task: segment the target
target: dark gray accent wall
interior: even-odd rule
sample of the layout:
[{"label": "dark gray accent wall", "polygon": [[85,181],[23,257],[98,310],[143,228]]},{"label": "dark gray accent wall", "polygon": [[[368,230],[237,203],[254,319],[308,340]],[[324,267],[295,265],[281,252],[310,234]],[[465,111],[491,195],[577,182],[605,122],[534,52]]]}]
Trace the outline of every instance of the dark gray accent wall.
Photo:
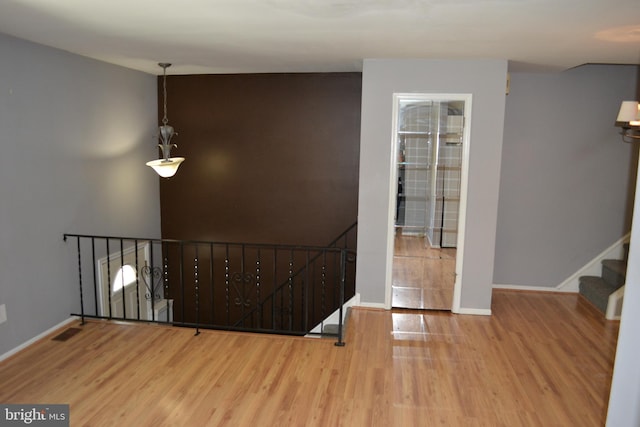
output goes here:
[{"label": "dark gray accent wall", "polygon": [[506,99],[506,108],[494,274],[494,284],[549,287],[557,286],[628,232],[630,228],[636,160],[632,145],[623,143],[614,124],[621,101],[635,99],[637,66],[585,65],[564,72],[539,74],[511,73],[511,92]]},{"label": "dark gray accent wall", "polygon": [[8,320],[0,325],[0,355],[4,354],[63,321],[79,308],[77,265],[73,244],[63,243],[63,232],[160,237],[159,192],[158,177],[144,163],[157,155],[153,137],[157,122],[156,77],[67,53],[0,34],[0,194],[0,304],[5,304]]},{"label": "dark gray accent wall", "polygon": [[391,249],[392,236],[389,232],[393,217],[393,200],[391,188],[392,144],[392,121],[393,93],[472,94],[471,136],[466,229],[464,244],[463,279],[459,305],[465,311],[486,313],[490,310],[494,249],[502,143],[507,64],[504,60],[372,60],[363,61],[362,114],[358,219],[359,223],[356,289],[364,303],[390,306],[386,284],[391,278]]},{"label": "dark gray accent wall", "polygon": [[176,176],[160,184],[163,238],[300,245],[328,245],[356,221],[360,125],[361,73],[276,73],[271,74],[205,75],[173,76],[168,77],[169,120],[179,134],[174,140],[179,145],[171,154],[187,157]]}]

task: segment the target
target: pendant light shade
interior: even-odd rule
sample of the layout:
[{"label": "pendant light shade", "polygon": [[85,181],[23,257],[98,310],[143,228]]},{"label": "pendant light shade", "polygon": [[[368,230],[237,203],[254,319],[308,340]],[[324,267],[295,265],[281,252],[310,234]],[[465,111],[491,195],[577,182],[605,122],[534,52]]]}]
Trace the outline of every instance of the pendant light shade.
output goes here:
[{"label": "pendant light shade", "polygon": [[172,177],[177,172],[178,168],[185,158],[181,157],[175,157],[167,160],[163,159],[160,159],[147,162],[146,165],[154,169],[158,175],[164,178]]}]

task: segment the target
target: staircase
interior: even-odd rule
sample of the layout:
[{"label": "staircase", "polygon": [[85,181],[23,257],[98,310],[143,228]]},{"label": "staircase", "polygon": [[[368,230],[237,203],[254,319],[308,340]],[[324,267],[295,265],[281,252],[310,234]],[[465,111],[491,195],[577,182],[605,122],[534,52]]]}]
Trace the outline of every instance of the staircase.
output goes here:
[{"label": "staircase", "polygon": [[[602,271],[601,276],[582,276],[579,280],[579,292],[597,308],[602,312],[606,314],[607,319],[613,319],[620,316],[619,309],[613,306],[621,305],[623,287],[625,283],[629,244],[624,244],[624,259],[620,260],[616,259],[606,259],[602,261]],[[610,296],[615,293],[612,299],[612,304],[610,304]]]}]

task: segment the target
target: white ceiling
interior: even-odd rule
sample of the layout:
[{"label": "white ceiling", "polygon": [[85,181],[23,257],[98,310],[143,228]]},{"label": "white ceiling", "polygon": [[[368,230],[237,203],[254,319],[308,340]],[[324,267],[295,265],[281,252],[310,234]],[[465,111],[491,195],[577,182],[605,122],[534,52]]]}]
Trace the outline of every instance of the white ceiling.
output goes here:
[{"label": "white ceiling", "polygon": [[158,62],[173,62],[168,74],[361,71],[363,58],[509,59],[511,70],[565,69],[587,63],[640,64],[640,0],[99,0],[0,0],[0,32],[93,58],[154,74],[162,74]]}]

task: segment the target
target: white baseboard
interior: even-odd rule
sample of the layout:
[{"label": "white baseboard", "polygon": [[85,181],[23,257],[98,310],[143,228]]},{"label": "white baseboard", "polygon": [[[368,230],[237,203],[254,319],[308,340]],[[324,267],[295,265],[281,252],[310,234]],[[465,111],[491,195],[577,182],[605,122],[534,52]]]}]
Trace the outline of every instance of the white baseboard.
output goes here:
[{"label": "white baseboard", "polygon": [[455,314],[466,315],[474,315],[491,316],[492,312],[491,309],[483,309],[465,308],[461,308],[456,311],[455,310]]},{"label": "white baseboard", "polygon": [[531,286],[511,285],[499,284],[495,284],[491,286],[494,289],[515,290],[520,291],[526,291],[549,292],[571,292],[563,289],[558,289],[557,287],[547,286]]},{"label": "white baseboard", "polygon": [[56,325],[41,333],[20,345],[9,351],[1,355],[0,356],[0,362],[10,357],[41,339],[70,323],[71,323],[79,318],[77,316],[73,316]]},{"label": "white baseboard", "polygon": [[579,278],[582,276],[601,276],[601,264],[604,259],[622,259],[624,255],[624,244],[629,242],[630,237],[630,233],[627,234],[594,258],[560,284],[556,286],[556,289],[565,292],[579,292]]},{"label": "white baseboard", "polygon": [[381,309],[385,310],[389,310],[389,308],[383,303],[359,302],[358,307],[369,308]]}]

